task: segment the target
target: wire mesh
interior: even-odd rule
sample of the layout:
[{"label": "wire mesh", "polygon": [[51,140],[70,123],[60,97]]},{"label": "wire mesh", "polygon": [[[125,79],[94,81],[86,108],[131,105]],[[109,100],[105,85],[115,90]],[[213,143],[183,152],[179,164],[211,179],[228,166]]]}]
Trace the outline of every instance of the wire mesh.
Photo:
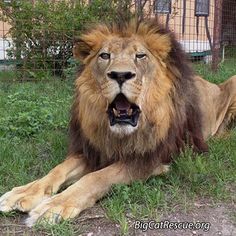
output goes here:
[{"label": "wire mesh", "polygon": [[[175,0],[171,1],[165,0],[161,1],[154,1],[154,5],[153,5],[155,17],[163,24],[170,29],[175,32],[177,38],[186,52],[188,53],[192,60],[197,61],[202,60],[209,64],[212,60],[211,54],[212,48],[213,33],[214,23],[214,5],[212,1],[203,1],[183,0],[184,1]],[[161,2],[163,6],[167,3],[169,3],[169,12],[159,10],[155,11],[155,2],[159,2],[159,7]]]},{"label": "wire mesh", "polygon": [[222,54],[222,61],[229,59],[234,60],[236,65],[236,1],[232,0],[225,0],[223,1],[222,12],[222,36],[221,40]]},{"label": "wire mesh", "polygon": [[[85,25],[89,21],[98,21],[100,16],[104,15],[104,8],[101,8],[96,0],[90,1],[69,0],[65,1],[24,1],[30,4],[24,9],[18,9],[18,15],[12,6],[18,2],[6,0],[1,2],[0,41],[0,71],[9,71],[5,79],[13,78],[25,80],[31,80],[48,78],[50,76],[63,78],[72,72],[76,63],[72,58],[72,49],[74,38],[78,36],[81,29],[75,21],[82,20],[81,26]],[[221,63],[229,59],[236,61],[236,2],[233,0],[135,0],[123,2],[130,2],[124,6],[129,8],[130,12],[136,14],[140,18],[154,18],[168,28],[175,32],[177,38],[186,52],[188,53],[192,61],[203,62],[210,65],[215,69]],[[95,4],[97,18],[91,17],[77,16],[74,21],[69,13],[62,16],[58,13],[57,2],[63,2],[71,8],[75,7],[77,3],[82,6]],[[58,19],[57,25],[52,25],[51,17],[43,12],[49,9],[52,15],[57,14],[56,19]],[[38,2],[48,2],[50,9],[35,7]],[[107,13],[107,19],[112,19],[108,16],[115,13],[111,11]],[[121,1],[107,1],[119,4]],[[31,13],[31,18],[26,15]],[[78,14],[84,14],[82,10]],[[65,7],[64,10],[69,9]]]}]

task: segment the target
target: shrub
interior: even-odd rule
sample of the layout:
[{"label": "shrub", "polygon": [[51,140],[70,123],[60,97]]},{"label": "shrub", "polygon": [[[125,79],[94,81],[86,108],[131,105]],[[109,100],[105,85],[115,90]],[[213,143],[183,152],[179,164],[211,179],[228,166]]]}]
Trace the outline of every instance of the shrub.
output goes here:
[{"label": "shrub", "polygon": [[20,74],[34,79],[48,77],[48,72],[53,75],[64,76],[63,70],[68,66],[68,61],[72,56],[73,41],[80,33],[88,22],[109,21],[118,16],[117,12],[122,12],[123,15],[130,16],[131,0],[126,1],[124,0],[119,1],[117,0],[106,1],[100,0],[93,0],[91,4],[86,4],[87,1],[77,0],[71,1],[67,0],[57,1],[43,1],[39,0],[33,1],[13,1],[9,5],[0,1],[1,20],[8,22],[11,26],[8,36],[12,38],[12,46],[8,52],[9,56],[17,61],[16,67],[24,72]]}]

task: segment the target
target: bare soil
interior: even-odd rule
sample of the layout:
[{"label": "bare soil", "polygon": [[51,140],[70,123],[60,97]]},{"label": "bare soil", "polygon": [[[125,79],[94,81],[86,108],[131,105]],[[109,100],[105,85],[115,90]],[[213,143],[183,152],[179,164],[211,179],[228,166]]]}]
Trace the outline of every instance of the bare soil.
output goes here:
[{"label": "bare soil", "polygon": [[[194,202],[194,206],[188,211],[179,210],[178,207],[171,213],[161,213],[160,221],[181,222],[210,222],[210,227],[208,232],[201,229],[197,230],[177,230],[161,229],[142,231],[134,228],[134,219],[129,218],[129,232],[126,234],[133,236],[139,236],[143,235],[150,236],[203,236],[236,236],[236,206],[234,203],[230,204],[220,203],[222,204],[212,205],[205,200]],[[121,230],[119,225],[107,219],[104,210],[97,204],[96,206],[83,212],[80,216],[73,221],[73,224],[76,231],[75,235],[92,236],[104,236],[121,235]],[[28,236],[43,236],[54,235],[54,234],[44,230],[29,229],[22,223],[27,216],[27,214],[21,214],[19,213],[12,217],[0,217],[0,235],[3,236],[7,235]]]}]

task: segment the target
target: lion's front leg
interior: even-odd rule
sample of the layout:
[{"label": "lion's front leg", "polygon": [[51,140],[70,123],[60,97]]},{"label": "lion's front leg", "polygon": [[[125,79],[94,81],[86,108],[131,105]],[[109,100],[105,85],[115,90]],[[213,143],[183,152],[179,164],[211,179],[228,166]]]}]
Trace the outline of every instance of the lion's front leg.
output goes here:
[{"label": "lion's front leg", "polygon": [[14,188],[10,191],[4,194],[0,199],[0,211],[7,212],[13,210],[19,210],[24,212],[28,212],[36,206],[43,200],[49,197],[54,193],[56,193],[63,184],[74,179],[78,180],[82,176],[86,173],[86,166],[83,158],[81,157],[73,156],[68,158],[62,163],[50,171],[48,175],[38,180],[32,182],[26,185]]},{"label": "lion's front leg", "polygon": [[63,219],[67,219],[72,218],[76,216],[83,210],[94,205],[97,200],[99,199],[108,191],[112,184],[123,183],[128,183],[132,180],[125,166],[118,163],[116,163],[98,171],[87,174],[74,184],[69,187],[63,192],[52,197],[44,201],[40,204],[34,209],[30,212],[30,216],[25,223],[30,227],[36,223],[42,220],[52,224],[57,223]]}]

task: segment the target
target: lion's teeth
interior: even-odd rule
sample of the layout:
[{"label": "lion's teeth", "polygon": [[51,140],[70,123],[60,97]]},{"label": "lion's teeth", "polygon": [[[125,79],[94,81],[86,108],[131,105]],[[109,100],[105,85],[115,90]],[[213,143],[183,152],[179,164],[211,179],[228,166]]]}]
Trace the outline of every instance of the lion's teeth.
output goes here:
[{"label": "lion's teeth", "polygon": [[116,117],[120,117],[120,110],[116,110],[114,107],[113,110],[114,114]]},{"label": "lion's teeth", "polygon": [[113,109],[114,115],[117,116],[118,116],[118,112],[114,107]]},{"label": "lion's teeth", "polygon": [[131,116],[133,111],[133,110],[134,109],[130,108],[127,113],[128,113],[129,116]]}]

